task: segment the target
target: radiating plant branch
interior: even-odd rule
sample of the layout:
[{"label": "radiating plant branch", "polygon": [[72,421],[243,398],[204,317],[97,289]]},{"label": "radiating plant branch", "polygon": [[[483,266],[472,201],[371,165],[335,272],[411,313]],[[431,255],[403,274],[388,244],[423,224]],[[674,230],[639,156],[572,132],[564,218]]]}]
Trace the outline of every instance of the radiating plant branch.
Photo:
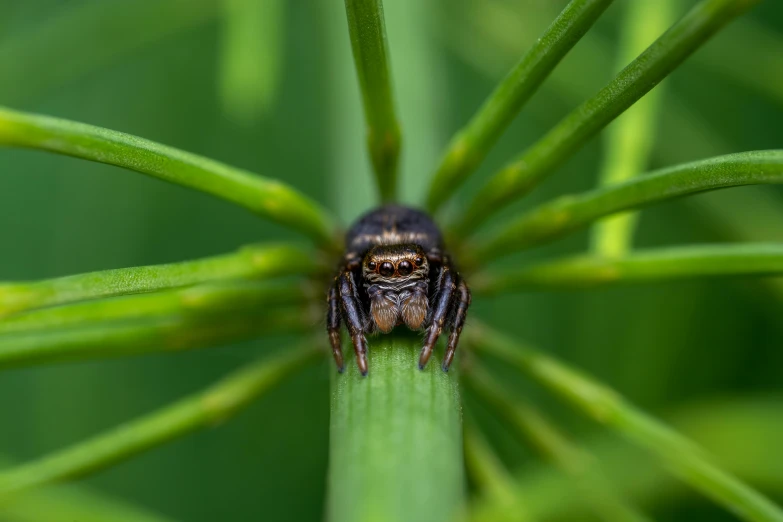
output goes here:
[{"label": "radiating plant branch", "polygon": [[443,372],[433,360],[423,372],[417,369],[421,340],[415,335],[404,336],[396,333],[369,339],[369,375],[363,379],[349,356],[344,374],[333,373],[331,392],[331,414],[327,517],[331,522],[386,521],[427,522],[452,521],[463,502],[463,457],[460,397],[456,372]]},{"label": "radiating plant branch", "polygon": [[0,323],[0,368],[75,360],[133,355],[142,353],[179,351],[253,339],[262,334],[307,332],[317,324],[322,310],[315,310],[305,303],[311,299],[310,293],[298,283],[271,284],[244,282],[244,283],[204,285],[190,288],[91,301],[33,312],[9,318]]},{"label": "radiating plant branch", "polygon": [[306,364],[323,355],[324,351],[312,343],[299,347],[292,347],[274,356],[263,359],[240,369],[204,391],[185,398],[171,405],[122,425],[110,431],[33,461],[0,471],[0,503],[26,490],[51,483],[81,477],[95,472],[198,429],[210,427],[221,423],[234,415],[263,393]]},{"label": "radiating plant branch", "polygon": [[[607,128],[603,143],[603,159],[599,174],[600,185],[606,186],[625,181],[647,169],[655,140],[663,85],[659,85],[621,115]],[[671,0],[660,0],[656,2],[632,2],[627,4],[621,30],[617,70],[621,68],[639,54],[673,22],[676,1]],[[631,248],[638,215],[634,213],[624,213],[605,218],[594,225],[592,232],[592,249],[596,255],[607,257],[619,257],[627,254]]]},{"label": "radiating plant branch", "polygon": [[614,391],[533,348],[516,342],[486,327],[474,324],[471,329],[465,331],[472,347],[480,353],[484,353],[503,361],[551,391],[582,413],[599,423],[614,429],[633,442],[645,448],[661,460],[674,475],[744,520],[759,522],[783,522],[783,511],[764,496],[721,468],[697,446],[664,424],[631,405]]},{"label": "radiating plant branch", "polygon": [[401,136],[392,93],[391,76],[382,0],[345,0],[349,31],[355,64],[362,96],[367,130],[367,144],[381,200],[386,202],[395,200],[397,191],[398,165]]},{"label": "radiating plant branch", "polygon": [[758,184],[783,184],[783,150],[750,152],[728,155],[667,168],[637,177],[623,183],[597,189],[583,194],[566,196],[544,204],[524,214],[496,232],[488,234],[466,250],[471,256],[484,261],[495,259],[504,255],[552,241],[589,224],[599,218],[622,211],[641,207],[681,196],[728,187]]},{"label": "radiating plant branch", "polygon": [[613,0],[572,0],[497,87],[465,127],[454,136],[430,184],[427,206],[431,212],[436,211],[459,187],[480,163],[526,102],[534,93],[560,61],[590,28]]},{"label": "radiating plant branch", "polygon": [[477,274],[473,279],[473,289],[476,294],[500,294],[518,291],[572,289],[581,289],[618,284],[650,283],[684,279],[751,276],[756,277],[783,276],[783,243],[767,243],[769,244],[702,245],[640,250],[621,258],[605,258],[589,255],[581,255],[509,269],[503,269]]},{"label": "radiating plant branch", "polygon": [[575,153],[591,138],[656,85],[723,26],[759,0],[702,0],[643,53],[617,75],[610,83],[568,115],[542,138],[495,175],[474,197],[453,227],[455,235],[462,236],[472,232],[499,210],[523,196]]},{"label": "radiating plant branch", "polygon": [[[0,283],[0,317],[28,310],[92,299],[147,292],[194,285],[200,283],[238,279],[264,279],[292,275],[314,275],[324,271],[326,265],[321,256],[312,250],[289,244],[247,245],[233,253],[184,262],[100,271],[39,281]],[[4,323],[0,322],[0,332]]]},{"label": "radiating plant branch", "polygon": [[44,116],[14,111],[0,107],[0,145],[42,150],[126,168],[176,184],[195,189],[234,203],[270,220],[289,227],[308,236],[321,246],[332,251],[338,243],[335,220],[321,205],[281,182],[266,178],[193,154],[130,135],[85,124]]}]

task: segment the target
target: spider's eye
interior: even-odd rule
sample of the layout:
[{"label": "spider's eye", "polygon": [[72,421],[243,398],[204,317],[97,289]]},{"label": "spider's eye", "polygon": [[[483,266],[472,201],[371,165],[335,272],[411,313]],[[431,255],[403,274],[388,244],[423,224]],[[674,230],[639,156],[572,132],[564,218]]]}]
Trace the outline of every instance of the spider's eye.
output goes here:
[{"label": "spider's eye", "polygon": [[415,265],[420,266],[424,263],[424,258],[420,256],[417,256],[414,260]]},{"label": "spider's eye", "polygon": [[379,271],[381,275],[385,277],[389,277],[393,275],[395,270],[393,264],[389,262],[383,262],[380,266],[380,267]]},{"label": "spider's eye", "polygon": [[413,267],[411,263],[407,259],[399,262],[397,267],[399,275],[405,276],[409,275],[413,272]]},{"label": "spider's eye", "polygon": [[377,264],[375,261],[371,261],[367,264],[367,268],[371,271],[375,271],[376,267],[377,269]]}]

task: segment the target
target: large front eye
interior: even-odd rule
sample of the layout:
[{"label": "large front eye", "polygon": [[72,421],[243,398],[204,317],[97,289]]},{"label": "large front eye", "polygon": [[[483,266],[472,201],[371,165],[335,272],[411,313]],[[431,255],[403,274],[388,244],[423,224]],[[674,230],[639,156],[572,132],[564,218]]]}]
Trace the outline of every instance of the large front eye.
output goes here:
[{"label": "large front eye", "polygon": [[393,264],[389,262],[383,262],[380,267],[379,271],[381,275],[385,277],[389,277],[393,275],[395,270]]},{"label": "large front eye", "polygon": [[367,268],[371,271],[375,271],[376,267],[377,269],[377,264],[375,261],[371,261],[367,264]]},{"label": "large front eye", "polygon": [[405,276],[409,275],[413,272],[413,267],[411,263],[407,260],[399,261],[397,269],[400,275]]}]

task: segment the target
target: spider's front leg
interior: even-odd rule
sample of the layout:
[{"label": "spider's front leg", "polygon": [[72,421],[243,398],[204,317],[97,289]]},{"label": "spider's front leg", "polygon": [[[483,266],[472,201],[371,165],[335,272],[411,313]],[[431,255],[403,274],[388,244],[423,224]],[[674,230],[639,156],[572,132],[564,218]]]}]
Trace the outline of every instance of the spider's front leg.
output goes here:
[{"label": "spider's front leg", "polygon": [[467,310],[471,302],[471,294],[464,280],[460,278],[457,285],[457,290],[454,296],[454,301],[453,308],[455,309],[450,330],[450,334],[442,365],[442,369],[447,372],[449,369],[455,354],[461,332],[463,328],[467,315]]},{"label": "spider's front leg", "polygon": [[444,324],[448,317],[451,309],[452,297],[456,288],[456,278],[448,263],[444,261],[441,270],[440,276],[437,283],[437,300],[433,309],[424,345],[420,354],[419,369],[424,369],[431,356],[435,345],[442,332]]},{"label": "spider's front leg", "polygon": [[[349,331],[356,356],[357,365],[362,375],[366,376],[368,372],[367,349],[367,344],[364,333],[364,323],[360,306],[361,302],[358,295],[353,273],[350,269],[346,269],[339,277],[337,283],[337,291],[342,304],[343,318]],[[337,337],[339,342],[339,334]]]},{"label": "spider's front leg", "polygon": [[329,291],[327,299],[327,329],[334,359],[340,373],[344,372],[344,362],[341,344],[340,327],[341,322],[340,309],[340,303],[338,287],[340,278],[336,277],[334,282]]}]

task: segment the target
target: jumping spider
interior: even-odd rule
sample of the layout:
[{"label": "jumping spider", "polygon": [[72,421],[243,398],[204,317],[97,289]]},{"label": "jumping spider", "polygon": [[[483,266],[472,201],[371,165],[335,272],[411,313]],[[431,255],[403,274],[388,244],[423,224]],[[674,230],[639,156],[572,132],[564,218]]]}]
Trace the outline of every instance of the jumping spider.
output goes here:
[{"label": "jumping spider", "polygon": [[335,360],[340,372],[344,370],[340,333],[341,320],[345,322],[352,339],[358,367],[363,376],[368,372],[366,335],[379,332],[388,333],[396,326],[404,324],[411,330],[427,329],[418,367],[423,370],[446,323],[450,327],[450,333],[442,367],[444,371],[448,370],[452,362],[471,299],[469,289],[453,266],[449,257],[444,251],[441,233],[430,217],[421,211],[397,205],[387,205],[365,214],[351,227],[346,236],[346,250],[340,270],[328,295],[327,327]]}]

